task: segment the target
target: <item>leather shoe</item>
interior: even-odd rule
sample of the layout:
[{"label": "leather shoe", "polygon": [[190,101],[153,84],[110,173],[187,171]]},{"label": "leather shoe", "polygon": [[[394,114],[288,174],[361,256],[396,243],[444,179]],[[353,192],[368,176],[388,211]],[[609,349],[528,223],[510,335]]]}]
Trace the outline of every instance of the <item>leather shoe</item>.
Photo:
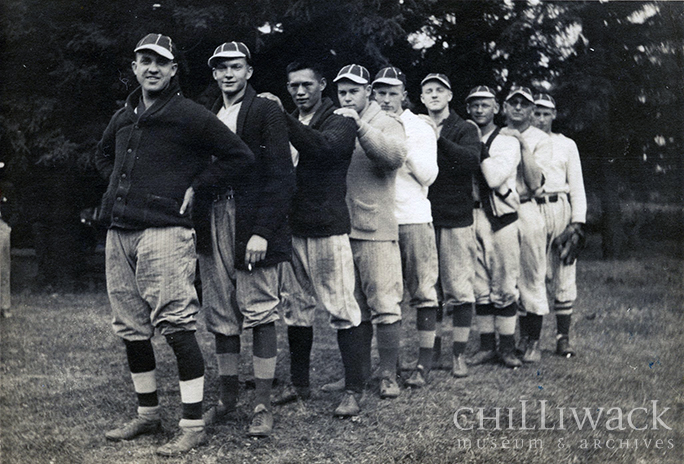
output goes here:
[{"label": "leather shoe", "polygon": [[540,340],[531,340],[527,347],[522,359],[523,363],[536,363],[541,361]]},{"label": "leather shoe", "polygon": [[472,356],[467,362],[470,365],[478,365],[486,363],[492,361],[496,358],[496,352],[493,350],[487,350],[485,351],[479,351]]},{"label": "leather shoe", "polygon": [[339,417],[347,417],[356,416],[360,413],[359,399],[356,398],[362,396],[352,391],[346,391],[343,396],[342,400],[334,412],[334,416]]},{"label": "leather shoe", "polygon": [[282,405],[290,403],[299,400],[307,400],[310,396],[310,387],[303,387],[288,385],[280,394],[276,396],[272,402],[272,404],[277,405]]},{"label": "leather shoe", "polygon": [[506,367],[513,368],[517,368],[522,366],[522,362],[516,357],[513,351],[509,351],[511,352],[501,353],[501,360]]},{"label": "leather shoe", "polygon": [[556,353],[561,356],[568,357],[575,356],[575,352],[570,344],[568,336],[562,336],[557,340],[557,344]]},{"label": "leather shoe", "polygon": [[465,357],[462,353],[461,355],[453,355],[453,364],[451,374],[454,377],[459,378],[463,378],[468,376],[468,369],[466,363]]}]

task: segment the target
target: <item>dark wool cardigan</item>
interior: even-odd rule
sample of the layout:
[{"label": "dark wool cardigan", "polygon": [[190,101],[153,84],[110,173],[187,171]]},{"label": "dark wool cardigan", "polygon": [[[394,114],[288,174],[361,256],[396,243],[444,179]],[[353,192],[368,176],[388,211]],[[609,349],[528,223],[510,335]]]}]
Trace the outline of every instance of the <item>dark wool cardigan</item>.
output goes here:
[{"label": "dark wool cardigan", "polygon": [[479,159],[481,148],[481,144],[476,126],[466,122],[452,110],[449,115],[444,121],[438,141],[438,161],[439,173],[434,183],[430,186],[428,196],[432,206],[433,224],[437,227],[455,228],[468,226],[473,224],[473,175],[479,168]]},{"label": "dark wool cardigan", "polygon": [[345,199],[346,195],[346,180],[347,172],[355,146],[356,134],[356,124],[352,119],[333,114],[336,108],[330,98],[324,98],[321,107],[317,110],[308,126],[298,121],[298,110],[286,117],[291,143],[299,151],[299,161],[296,172],[297,184],[297,191],[294,198],[291,219],[293,234],[302,237],[326,237],[336,235],[347,234],[351,231],[349,213]]},{"label": "dark wool cardigan", "polygon": [[[110,181],[102,200],[99,219],[109,227],[132,229],[174,226],[193,227],[191,210],[180,216],[179,211],[187,188],[193,186],[197,191],[219,185],[226,180],[239,178],[248,172],[254,160],[254,156],[247,146],[212,114],[201,106],[182,96],[178,82],[174,77],[155,103],[140,115],[134,113],[142,94],[140,87],[129,95],[125,106],[114,114],[99,143],[95,162],[100,173]],[[211,164],[212,154],[218,160]]]},{"label": "dark wool cardigan", "polygon": [[[246,246],[252,235],[258,235],[269,241],[265,259],[257,263],[258,267],[270,266],[279,262],[291,260],[292,251],[289,212],[295,189],[295,172],[290,151],[285,115],[276,103],[267,99],[257,97],[254,89],[248,84],[238,115],[236,133],[249,147],[255,155],[256,163],[250,171],[241,179],[231,184],[235,192],[236,212],[235,267],[244,270]],[[212,106],[212,112],[216,114],[223,107],[223,100],[221,95]],[[201,233],[198,238],[207,234]]]}]

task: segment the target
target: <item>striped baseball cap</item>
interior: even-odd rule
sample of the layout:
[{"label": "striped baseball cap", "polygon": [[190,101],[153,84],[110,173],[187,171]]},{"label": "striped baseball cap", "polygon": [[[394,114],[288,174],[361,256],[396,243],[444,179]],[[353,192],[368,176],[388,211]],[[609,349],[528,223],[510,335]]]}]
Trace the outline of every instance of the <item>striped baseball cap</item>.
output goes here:
[{"label": "striped baseball cap", "polygon": [[552,96],[547,93],[540,93],[534,96],[534,103],[539,106],[541,106],[552,109],[556,109],[555,101]]},{"label": "striped baseball cap", "polygon": [[512,86],[510,92],[506,98],[506,102],[512,98],[516,95],[520,95],[531,102],[535,104],[535,100],[531,91],[528,87],[520,86]]},{"label": "striped baseball cap", "polygon": [[447,88],[451,91],[451,84],[449,78],[445,74],[437,73],[429,73],[421,82],[421,87],[427,82],[432,81],[430,80],[435,80],[443,84]]},{"label": "striped baseball cap", "polygon": [[378,72],[374,78],[373,85],[379,84],[396,85],[406,85],[406,77],[402,71],[395,67],[385,67]]},{"label": "striped baseball cap", "polygon": [[170,60],[176,60],[173,52],[174,46],[170,37],[161,34],[151,33],[148,34],[138,42],[134,51],[136,53],[142,50],[150,50]]},{"label": "striped baseball cap", "polygon": [[496,98],[496,92],[491,88],[487,86],[481,85],[482,86],[477,86],[470,90],[468,95],[465,100],[466,102],[473,98]]},{"label": "striped baseball cap", "polygon": [[360,65],[355,64],[351,64],[343,67],[338,73],[332,82],[337,82],[343,79],[347,79],[358,84],[368,84],[370,81],[370,74],[368,70],[364,67]]},{"label": "striped baseball cap", "polygon": [[216,48],[212,56],[208,60],[208,65],[212,68],[212,60],[219,58],[246,58],[247,60],[251,60],[251,54],[249,48],[242,42],[231,41],[224,43]]}]

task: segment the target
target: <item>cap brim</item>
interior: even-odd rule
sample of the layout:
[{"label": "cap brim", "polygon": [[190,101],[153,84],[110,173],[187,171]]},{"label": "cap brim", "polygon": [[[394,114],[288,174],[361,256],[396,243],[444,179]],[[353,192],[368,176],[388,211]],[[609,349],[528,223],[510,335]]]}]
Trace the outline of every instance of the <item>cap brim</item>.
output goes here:
[{"label": "cap brim", "polygon": [[476,92],[467,96],[466,101],[467,101],[474,98],[491,98],[495,99],[496,97],[495,95],[489,92],[481,91],[480,92]]},{"label": "cap brim", "polygon": [[138,47],[134,50],[134,53],[144,50],[149,50],[154,52],[161,56],[170,60],[174,60],[175,58],[173,54],[167,49],[156,44],[145,44]]},{"label": "cap brim", "polygon": [[538,106],[542,106],[551,109],[555,109],[555,105],[551,102],[546,100],[537,100],[533,103]]},{"label": "cap brim", "polygon": [[441,78],[437,77],[430,77],[425,79],[421,82],[421,86],[422,86],[431,81],[436,81],[440,83],[448,89],[451,90],[451,85],[447,82]]},{"label": "cap brim", "polygon": [[515,91],[507,96],[506,101],[507,101],[514,97],[514,96],[519,95],[523,97],[527,100],[534,104],[535,104],[535,99],[524,92],[520,91]]},{"label": "cap brim", "polygon": [[404,82],[399,79],[395,78],[384,77],[382,78],[376,79],[372,84],[374,85],[379,84],[383,84],[395,86],[396,85],[404,85]]},{"label": "cap brim", "polygon": [[229,51],[227,52],[223,52],[216,54],[209,58],[208,63],[208,64],[211,68],[212,64],[212,61],[216,59],[227,58],[243,58],[247,59],[247,55],[241,52],[237,51]]},{"label": "cap brim", "polygon": [[368,80],[365,79],[357,75],[349,73],[346,73],[342,75],[338,75],[333,81],[335,83],[341,80],[346,79],[358,84],[368,84]]}]

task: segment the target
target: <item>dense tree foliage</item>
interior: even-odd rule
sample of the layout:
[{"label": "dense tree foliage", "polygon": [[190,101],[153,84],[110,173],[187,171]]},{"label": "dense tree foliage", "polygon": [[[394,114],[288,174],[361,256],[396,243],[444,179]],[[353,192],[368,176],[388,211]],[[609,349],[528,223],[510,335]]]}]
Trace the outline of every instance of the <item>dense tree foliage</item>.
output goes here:
[{"label": "dense tree foliage", "polygon": [[[136,84],[129,67],[134,43],[150,30],[171,35],[181,52],[180,75],[185,94],[204,103],[217,95],[206,62],[215,46],[227,40],[242,40],[253,50],[256,72],[252,82],[260,90],[269,90],[285,98],[284,69],[289,61],[304,58],[318,61],[330,80],[339,67],[354,61],[375,70],[388,63],[401,67],[409,77],[409,91],[416,102],[420,78],[430,71],[448,73],[454,85],[454,108],[463,114],[462,99],[471,86],[485,82],[504,93],[513,83],[552,91],[561,107],[558,127],[579,141],[589,191],[602,195],[605,224],[619,224],[619,199],[647,195],[682,202],[684,79],[684,5],[680,2],[589,2],[410,0],[225,0],[116,0],[5,0],[2,7],[1,65],[0,159],[7,164],[5,181],[14,183],[18,203],[17,242],[51,243],[38,235],[48,233],[72,235],[78,231],[78,210],[96,205],[104,185],[91,167],[94,146],[109,118]],[[607,256],[617,251],[607,246]],[[76,253],[71,245],[64,253]],[[606,230],[607,237],[619,231]]]}]

